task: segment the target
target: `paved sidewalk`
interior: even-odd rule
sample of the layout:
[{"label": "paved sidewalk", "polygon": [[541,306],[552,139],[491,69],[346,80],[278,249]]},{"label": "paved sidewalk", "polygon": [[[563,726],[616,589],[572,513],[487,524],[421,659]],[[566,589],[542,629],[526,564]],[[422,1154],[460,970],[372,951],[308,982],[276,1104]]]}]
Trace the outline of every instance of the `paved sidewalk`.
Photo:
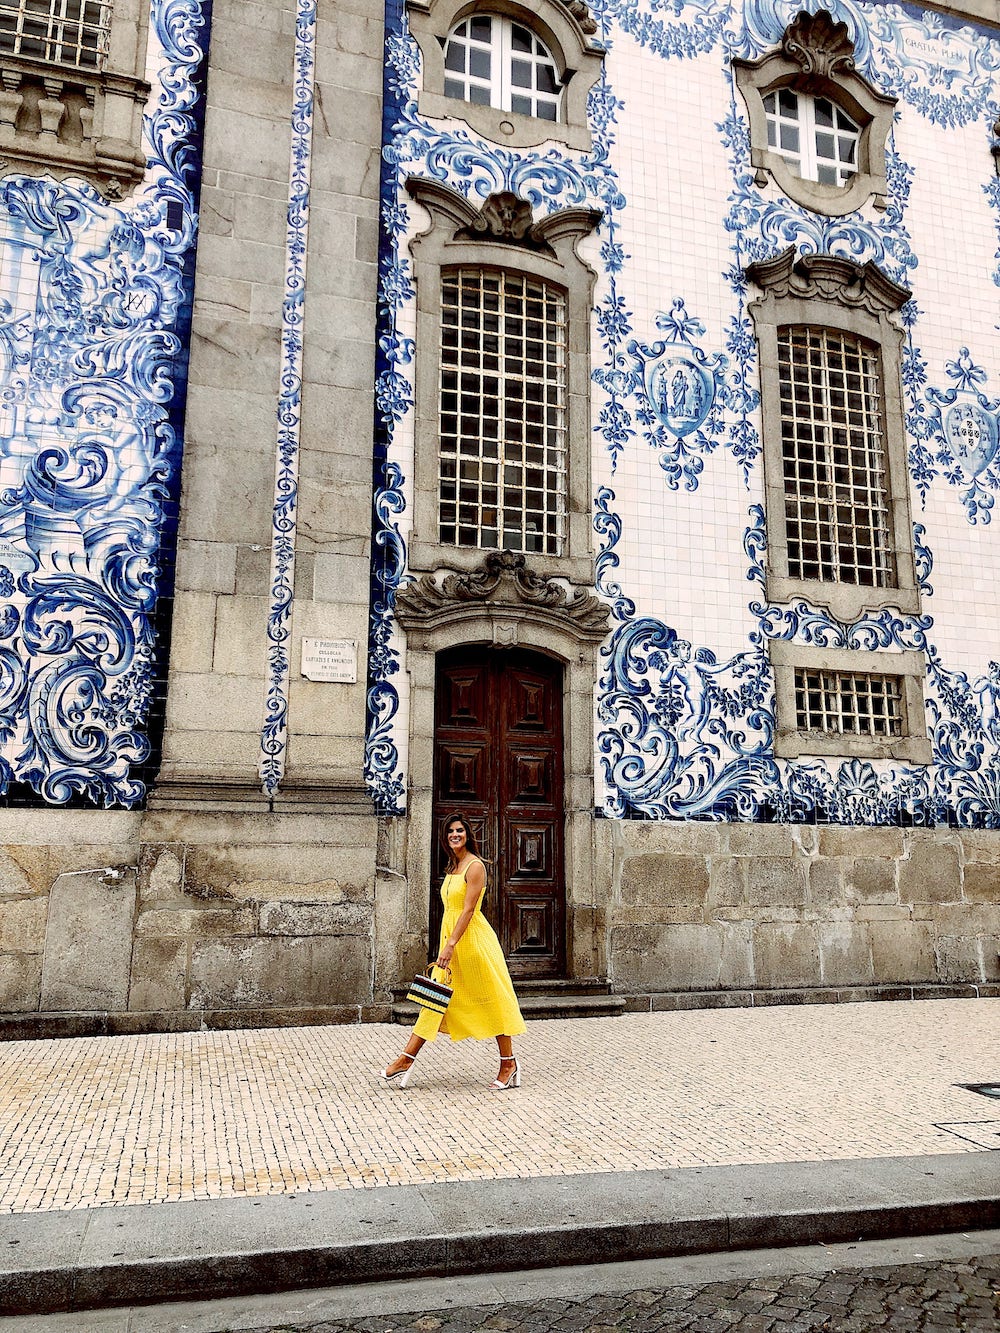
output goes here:
[{"label": "paved sidewalk", "polygon": [[793,1243],[807,1239],[892,1235],[1000,1224],[1000,1102],[956,1085],[1000,1083],[1000,999],[699,1011],[532,1023],[518,1046],[526,1077],[521,1090],[495,1095],[485,1088],[496,1067],[491,1047],[440,1042],[422,1054],[409,1090],[390,1091],[376,1077],[405,1034],[392,1027],[316,1028],[12,1043],[0,1046],[0,1215],[0,1312],[81,1308],[144,1299],[221,1294],[416,1273],[448,1273]]},{"label": "paved sidewalk", "polygon": [[484,1087],[496,1071],[493,1044],[437,1042],[422,1053],[407,1091],[387,1090],[375,1073],[398,1049],[405,1033],[391,1026],[331,1027],[0,1043],[0,1212],[23,1212],[452,1181],[671,1168],[921,1155],[1000,1148],[1000,1103],[955,1085],[1000,1082],[1000,999],[695,1011],[532,1023],[518,1046],[525,1072],[522,1089],[495,1095]]}]

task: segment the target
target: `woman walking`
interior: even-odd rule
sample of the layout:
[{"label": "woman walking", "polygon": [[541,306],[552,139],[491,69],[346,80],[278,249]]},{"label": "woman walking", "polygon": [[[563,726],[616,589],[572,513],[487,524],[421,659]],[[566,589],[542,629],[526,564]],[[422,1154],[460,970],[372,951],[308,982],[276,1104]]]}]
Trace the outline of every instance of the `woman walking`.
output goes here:
[{"label": "woman walking", "polygon": [[416,1056],[425,1043],[444,1031],[454,1041],[496,1038],[501,1056],[498,1077],[488,1086],[496,1091],[520,1087],[520,1070],[512,1050],[512,1037],[526,1030],[500,943],[480,909],[486,888],[485,868],[477,853],[474,837],[465,817],[456,814],[446,821],[441,836],[448,855],[447,872],[441,890],[444,907],[437,966],[451,969],[453,994],[444,1016],[422,1008],[403,1053],[383,1070],[382,1076],[391,1086],[406,1087]]}]

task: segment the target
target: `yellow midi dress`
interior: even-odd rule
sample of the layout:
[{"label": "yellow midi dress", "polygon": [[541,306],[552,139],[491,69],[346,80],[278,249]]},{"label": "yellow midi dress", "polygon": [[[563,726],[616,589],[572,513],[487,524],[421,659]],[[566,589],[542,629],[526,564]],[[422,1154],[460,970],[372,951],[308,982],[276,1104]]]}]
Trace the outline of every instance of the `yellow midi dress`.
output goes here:
[{"label": "yellow midi dress", "polygon": [[[442,1024],[453,1041],[519,1034],[526,1030],[499,940],[480,910],[486,889],[485,883],[472,918],[455,948],[451,962],[453,994],[445,1016],[422,1009],[412,1032],[428,1041],[435,1039]],[[465,872],[445,876],[441,891],[444,908],[439,948],[443,948],[463,908],[466,892]]]}]

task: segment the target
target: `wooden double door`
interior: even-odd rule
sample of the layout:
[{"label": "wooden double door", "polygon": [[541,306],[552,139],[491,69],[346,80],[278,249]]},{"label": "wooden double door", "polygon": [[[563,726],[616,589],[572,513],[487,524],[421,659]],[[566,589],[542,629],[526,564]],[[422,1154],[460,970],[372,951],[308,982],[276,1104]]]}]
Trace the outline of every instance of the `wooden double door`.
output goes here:
[{"label": "wooden double door", "polygon": [[437,658],[434,797],[435,879],[431,887],[430,941],[436,946],[441,916],[439,888],[446,860],[438,838],[443,819],[460,812],[469,820],[487,864],[488,890],[483,909],[499,935],[512,975],[523,979],[565,976],[566,945],[563,840],[563,672],[562,665],[536,652],[477,645],[443,652]]}]

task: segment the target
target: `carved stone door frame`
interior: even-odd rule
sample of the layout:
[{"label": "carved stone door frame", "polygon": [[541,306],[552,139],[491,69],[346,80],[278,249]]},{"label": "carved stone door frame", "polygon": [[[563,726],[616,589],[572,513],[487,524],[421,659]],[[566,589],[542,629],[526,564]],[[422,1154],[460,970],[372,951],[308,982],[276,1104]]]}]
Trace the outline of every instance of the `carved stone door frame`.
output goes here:
[{"label": "carved stone door frame", "polygon": [[564,777],[567,968],[570,978],[607,977],[606,948],[599,926],[610,885],[596,865],[594,828],[594,694],[599,648],[607,630],[607,606],[585,588],[570,586],[530,571],[523,556],[495,551],[471,574],[448,569],[425,575],[399,592],[396,616],[407,637],[406,666],[410,679],[409,789],[405,852],[406,904],[395,950],[385,941],[381,954],[397,953],[397,981],[427,960],[428,887],[432,871],[430,856],[435,832],[432,827],[436,658],[441,650],[478,643],[533,649],[553,657],[564,664]]}]

